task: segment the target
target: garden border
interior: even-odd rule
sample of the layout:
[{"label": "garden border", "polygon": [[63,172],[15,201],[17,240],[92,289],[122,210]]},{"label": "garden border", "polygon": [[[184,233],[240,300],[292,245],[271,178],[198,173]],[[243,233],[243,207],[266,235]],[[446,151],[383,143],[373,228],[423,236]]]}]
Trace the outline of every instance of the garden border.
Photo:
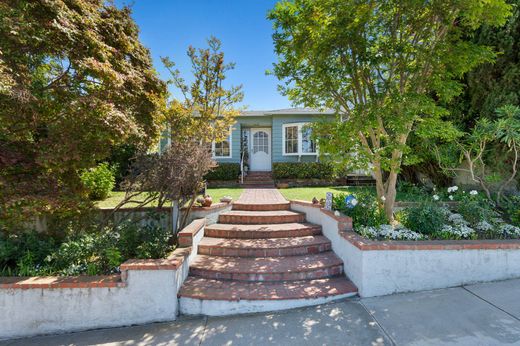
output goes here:
[{"label": "garden border", "polygon": [[376,241],[367,239],[352,231],[352,220],[345,216],[336,216],[331,212],[309,202],[292,200],[290,209],[305,213],[308,221],[321,225],[324,235],[331,240],[333,250],[343,260],[345,273],[357,286],[361,297],[377,296],[395,293],[426,290],[457,286],[474,283],[510,279],[520,277],[520,240],[462,240],[458,241],[448,240],[418,241]]},{"label": "garden border", "polygon": [[179,239],[184,239],[181,245],[165,259],[131,259],[120,265],[121,274],[93,276],[45,277],[0,277],[0,321],[0,339],[22,337],[43,334],[68,332],[99,328],[114,327],[175,320],[178,314],[178,302],[177,293],[188,275],[190,263],[197,254],[198,243],[204,234],[205,218],[192,222],[179,233]]}]

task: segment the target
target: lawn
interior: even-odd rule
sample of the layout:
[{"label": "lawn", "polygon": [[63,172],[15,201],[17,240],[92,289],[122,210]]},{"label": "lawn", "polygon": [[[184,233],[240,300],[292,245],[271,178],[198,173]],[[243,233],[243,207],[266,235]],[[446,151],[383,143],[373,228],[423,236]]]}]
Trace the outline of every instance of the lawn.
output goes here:
[{"label": "lawn", "polygon": [[[208,188],[207,192],[213,199],[214,203],[219,201],[221,197],[228,196],[232,197],[235,202],[243,191],[243,188]],[[108,198],[102,201],[97,202],[97,207],[102,208],[112,208],[116,206],[124,197],[125,192],[117,191],[113,191]],[[154,206],[153,203],[146,206]],[[132,207],[131,204],[126,207]]]},{"label": "lawn", "polygon": [[[315,197],[318,199],[325,198],[326,192],[332,192],[333,194],[344,193],[369,192],[376,195],[375,187],[371,186],[365,187],[350,187],[331,186],[327,187],[301,187],[282,189],[278,189],[286,199],[291,200],[295,199],[300,200],[311,201]],[[417,191],[411,192],[398,191],[397,196],[397,201],[418,201],[428,197],[423,193]]]}]

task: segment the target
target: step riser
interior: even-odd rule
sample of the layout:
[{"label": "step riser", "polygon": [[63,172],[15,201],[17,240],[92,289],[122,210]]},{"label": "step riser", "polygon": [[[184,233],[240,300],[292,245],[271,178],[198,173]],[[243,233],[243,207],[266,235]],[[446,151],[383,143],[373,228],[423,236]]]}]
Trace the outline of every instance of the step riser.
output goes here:
[{"label": "step riser", "polygon": [[208,300],[185,297],[179,298],[179,305],[180,313],[186,315],[226,316],[228,315],[276,311],[319,305],[334,301],[356,296],[356,291],[338,295],[332,295],[324,297],[318,297],[310,299],[298,299],[264,300],[238,300],[234,301],[224,300]]},{"label": "step riser", "polygon": [[232,208],[232,210],[254,211],[268,211],[289,210],[290,208],[290,203],[278,204],[251,204],[233,203]]},{"label": "step riser", "polygon": [[328,251],[331,251],[331,243],[324,243],[326,244],[313,245],[290,248],[257,249],[245,248],[236,248],[208,247],[199,245],[198,249],[198,253],[206,255],[217,256],[240,257],[275,257],[286,256],[307,255],[320,253]]},{"label": "step riser", "polygon": [[343,265],[335,265],[333,266],[308,271],[296,272],[270,273],[266,274],[254,273],[236,273],[216,271],[211,271],[200,268],[190,268],[190,275],[195,276],[203,277],[208,279],[227,280],[263,282],[272,281],[287,281],[308,280],[319,279],[341,275],[343,272]]},{"label": "step riser", "polygon": [[265,216],[241,215],[225,215],[221,214],[219,217],[219,222],[227,224],[268,224],[291,223],[305,222],[305,215],[301,214],[291,215]]},{"label": "step riser", "polygon": [[206,228],[205,231],[205,236],[211,237],[226,238],[251,239],[283,238],[292,237],[296,237],[318,235],[322,234],[320,226],[315,228],[309,228],[292,231],[264,231],[260,230],[250,231],[242,231],[226,230]]}]

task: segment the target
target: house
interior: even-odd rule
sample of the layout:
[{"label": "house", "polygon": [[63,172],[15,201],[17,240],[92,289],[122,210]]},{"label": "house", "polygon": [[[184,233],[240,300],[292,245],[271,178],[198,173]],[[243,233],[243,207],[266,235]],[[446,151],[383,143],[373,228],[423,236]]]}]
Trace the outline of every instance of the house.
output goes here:
[{"label": "house", "polygon": [[246,111],[236,117],[236,122],[233,126],[227,139],[218,143],[213,143],[212,150],[214,159],[220,163],[241,163],[241,145],[247,148],[247,163],[250,171],[271,171],[273,162],[314,162],[318,160],[318,149],[311,137],[311,128],[304,126],[320,119],[327,118],[333,119],[334,111],[322,111],[306,108],[291,108],[268,111]]}]

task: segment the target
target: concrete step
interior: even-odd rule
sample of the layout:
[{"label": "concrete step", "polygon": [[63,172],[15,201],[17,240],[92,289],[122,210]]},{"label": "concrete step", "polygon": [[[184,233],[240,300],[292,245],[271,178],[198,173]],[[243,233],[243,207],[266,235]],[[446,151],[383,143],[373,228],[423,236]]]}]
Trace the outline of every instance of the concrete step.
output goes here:
[{"label": "concrete step", "polygon": [[203,277],[209,279],[219,279],[245,281],[261,281],[309,280],[318,279],[340,275],[343,273],[343,263],[332,251],[311,255],[296,256],[251,258],[245,257],[226,257],[202,255],[198,255],[190,265],[190,276]]},{"label": "concrete step", "polygon": [[232,210],[231,211],[223,212],[219,216],[219,223],[234,224],[273,224],[282,223],[305,222],[305,214],[287,210],[269,211],[254,211]]},{"label": "concrete step", "polygon": [[239,201],[233,203],[232,210],[256,211],[265,211],[286,210],[290,210],[290,202],[286,201],[282,202],[264,203],[242,203]]},{"label": "concrete step", "polygon": [[272,257],[302,255],[307,255],[325,252],[331,250],[331,243],[325,236],[307,236],[303,237],[280,238],[268,239],[240,239],[218,238],[204,237],[198,245],[198,253],[203,255],[220,256],[255,257]]},{"label": "concrete step", "polygon": [[279,238],[308,236],[321,234],[321,226],[308,223],[285,223],[281,224],[265,224],[261,225],[247,224],[217,224],[207,225],[205,228],[205,236],[210,237],[230,238],[251,239]]}]

